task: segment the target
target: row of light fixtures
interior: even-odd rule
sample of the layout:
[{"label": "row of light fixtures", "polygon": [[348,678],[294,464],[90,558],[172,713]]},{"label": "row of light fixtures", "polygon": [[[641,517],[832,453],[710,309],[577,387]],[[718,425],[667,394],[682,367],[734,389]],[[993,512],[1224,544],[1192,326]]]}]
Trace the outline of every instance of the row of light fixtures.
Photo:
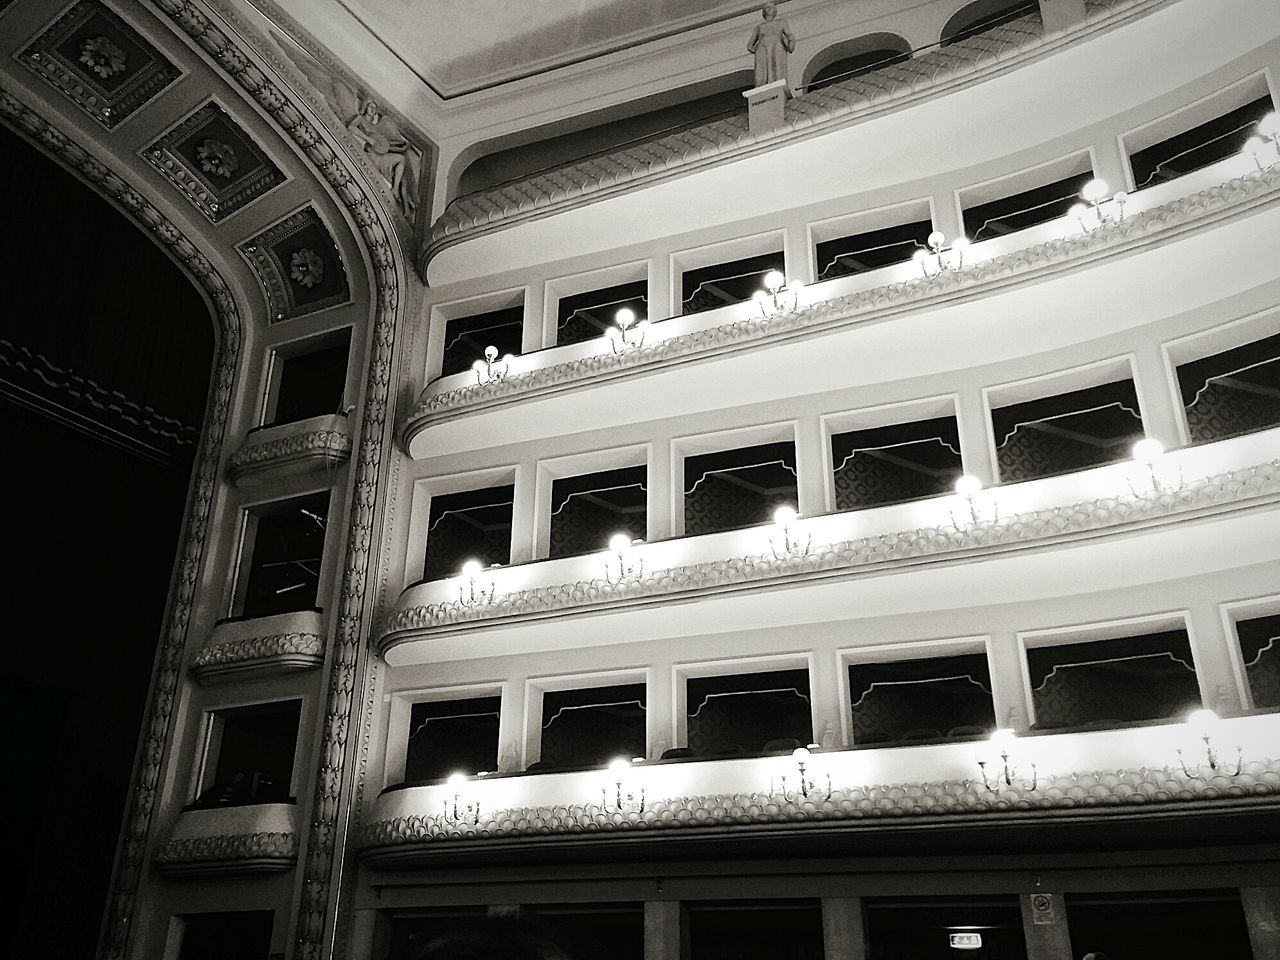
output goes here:
[{"label": "row of light fixtures", "polygon": [[[1037,790],[1041,776],[1036,762],[1028,754],[1028,748],[1012,729],[996,729],[974,757],[984,789],[997,793],[1007,790]],[[1189,779],[1207,781],[1219,777],[1234,778],[1244,771],[1243,745],[1235,745],[1233,757],[1219,745],[1221,721],[1212,709],[1195,709],[1185,717],[1185,727],[1195,744],[1188,752],[1201,755],[1190,762],[1183,747],[1175,748],[1182,774]],[[770,779],[770,793],[792,804],[828,801],[835,791],[830,771],[813,773],[813,753],[821,749],[817,743],[797,748],[790,754],[788,767]],[[600,809],[607,814],[644,813],[648,802],[645,785],[635,779],[633,764],[644,763],[644,758],[617,757],[607,764],[605,781],[600,786]],[[447,777],[441,819],[452,825],[478,825],[483,813],[478,798],[467,795],[468,775],[459,771]]]}]

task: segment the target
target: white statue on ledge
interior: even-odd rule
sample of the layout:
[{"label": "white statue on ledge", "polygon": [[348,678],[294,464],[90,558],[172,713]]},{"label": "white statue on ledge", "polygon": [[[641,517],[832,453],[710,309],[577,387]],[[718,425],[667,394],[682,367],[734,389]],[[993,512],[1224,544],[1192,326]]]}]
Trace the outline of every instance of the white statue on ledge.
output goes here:
[{"label": "white statue on ledge", "polygon": [[778,80],[787,81],[788,54],[795,50],[795,39],[785,19],[778,19],[776,3],[766,3],[761,10],[763,22],[757,25],[747,46],[747,51],[755,56],[755,86],[759,87]]}]

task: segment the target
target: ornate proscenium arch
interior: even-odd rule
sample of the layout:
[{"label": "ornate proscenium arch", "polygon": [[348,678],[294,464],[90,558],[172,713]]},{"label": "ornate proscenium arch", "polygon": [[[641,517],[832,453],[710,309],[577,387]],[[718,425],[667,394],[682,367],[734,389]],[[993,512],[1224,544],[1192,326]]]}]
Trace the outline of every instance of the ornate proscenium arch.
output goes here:
[{"label": "ornate proscenium arch", "polygon": [[108,918],[104,953],[117,955],[122,951],[139,879],[158,786],[158,774],[167,739],[194,595],[208,535],[208,522],[218,475],[234,380],[240,355],[242,324],[238,306],[220,272],[170,220],[108,167],[0,85],[0,118],[115,203],[162,247],[207,296],[217,321],[216,354],[201,443],[186,511],[167,615],[156,657],[135,766],[134,784],[123,830]]}]

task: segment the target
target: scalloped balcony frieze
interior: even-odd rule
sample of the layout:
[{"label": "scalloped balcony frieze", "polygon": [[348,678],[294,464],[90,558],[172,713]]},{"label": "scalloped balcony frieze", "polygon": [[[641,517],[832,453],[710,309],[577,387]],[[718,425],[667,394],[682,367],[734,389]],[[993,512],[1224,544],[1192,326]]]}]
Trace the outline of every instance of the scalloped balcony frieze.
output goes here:
[{"label": "scalloped balcony frieze", "polygon": [[[602,337],[598,353],[511,373],[500,379],[439,390],[430,383],[401,425],[401,444],[408,451],[414,438],[436,423],[589,384],[644,374],[669,365],[717,356],[850,325],[866,323],[959,298],[984,295],[1009,283],[1035,279],[1166,242],[1187,231],[1200,229],[1276,202],[1280,189],[1279,166],[1249,173],[1142,210],[1117,222],[1086,232],[1076,232],[982,259],[960,270],[946,272],[931,278],[917,277],[804,304],[792,312],[734,320],[659,339],[638,348],[614,353]],[[582,351],[582,344],[564,349]],[[820,285],[808,287],[811,296]],[[553,355],[557,347],[542,352]]]},{"label": "scalloped balcony frieze", "polygon": [[[932,526],[814,544],[807,552],[780,556],[774,551],[641,570],[637,575],[618,579],[595,578],[503,592],[500,585],[490,602],[468,603],[460,599],[421,603],[414,600],[415,589],[432,587],[429,583],[408,588],[378,634],[378,650],[384,657],[397,646],[436,634],[529,618],[709,595],[727,590],[869,574],[906,565],[936,564],[1094,538],[1280,502],[1280,463],[1280,459],[1183,482],[1172,488],[1147,490],[1002,515],[989,522]],[[1253,435],[1265,444],[1276,431]]]},{"label": "scalloped balcony frieze", "polygon": [[184,810],[180,815],[170,839],[161,847],[155,859],[158,869],[167,875],[180,877],[207,874],[242,874],[283,872],[290,869],[296,864],[299,841],[296,805],[276,803],[217,808]]},{"label": "scalloped balcony frieze", "polygon": [[1174,0],[1087,0],[1085,25],[1065,34],[1045,35],[1038,12],[899,63],[798,95],[787,103],[783,127],[754,137],[749,131],[746,113],[701,124],[619,150],[587,158],[453,200],[435,223],[420,258],[421,272],[439,251],[466,239],[631,191],[660,181],[738,159],[755,152],[878,116],[983,80],[1032,61],[1064,45],[1075,43],[1101,30],[1111,29]]},{"label": "scalloped balcony frieze", "polygon": [[351,425],[346,414],[329,414],[291,423],[254,429],[250,431],[241,447],[228,460],[228,475],[241,487],[274,477],[292,475],[328,467],[335,467],[349,460],[352,448]]},{"label": "scalloped balcony frieze", "polygon": [[[1280,759],[1273,756],[1280,713],[1223,718],[1214,738],[1240,746],[1240,762],[1210,764],[1197,732],[1174,720],[1107,730],[1026,734],[1007,743],[1004,774],[992,776],[977,763],[989,745],[971,742],[840,750],[815,750],[808,759],[804,792],[796,791],[795,764],[790,756],[643,762],[625,771],[625,799],[602,787],[602,771],[471,778],[464,786],[399,786],[381,793],[356,839],[365,863],[376,866],[404,864],[433,853],[473,847],[478,854],[488,840],[519,844],[555,844],[559,841],[638,839],[633,833],[663,834],[662,842],[703,835],[708,827],[724,838],[763,831],[822,831],[831,835],[880,830],[926,830],[943,823],[957,826],[986,823],[1187,816],[1202,812],[1255,811],[1266,815],[1280,808]],[[464,802],[470,815],[458,816],[454,806]]]},{"label": "scalloped balcony frieze", "polygon": [[238,678],[247,673],[262,675],[286,674],[318,668],[324,661],[324,639],[323,614],[313,609],[245,620],[228,620],[215,625],[207,643],[191,662],[191,674],[198,682],[209,683]]}]

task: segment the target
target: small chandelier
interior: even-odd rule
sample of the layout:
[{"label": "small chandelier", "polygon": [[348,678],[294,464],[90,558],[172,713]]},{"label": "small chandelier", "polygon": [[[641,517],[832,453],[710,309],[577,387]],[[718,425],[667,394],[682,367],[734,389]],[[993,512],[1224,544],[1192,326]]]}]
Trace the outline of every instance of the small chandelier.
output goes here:
[{"label": "small chandelier", "polygon": [[945,272],[962,270],[964,266],[965,253],[970,245],[970,241],[964,236],[955,239],[948,247],[945,235],[940,231],[933,231],[927,238],[928,250],[917,249],[912,258],[920,265],[924,279],[932,279]]},{"label": "small chandelier", "polygon": [[957,519],[954,511],[950,511],[952,525],[958,530],[962,530],[964,526],[975,526],[997,522],[999,518],[998,506],[993,498],[982,498],[983,482],[975,476],[966,474],[957,479],[954,485],[955,495],[961,499],[968,517],[967,522],[963,524]]},{"label": "small chandelier", "polygon": [[1234,762],[1225,761],[1215,740],[1220,731],[1220,720],[1212,709],[1197,709],[1188,714],[1186,721],[1187,728],[1202,746],[1204,759],[1192,769],[1188,767],[1182,747],[1176,750],[1182,771],[1188,778],[1207,780],[1214,776],[1238,776],[1243,770],[1242,745],[1236,745]]},{"label": "small chandelier", "polygon": [[1085,203],[1076,203],[1068,212],[1069,216],[1075,218],[1085,232],[1090,232],[1103,226],[1119,223],[1124,217],[1124,208],[1129,196],[1123,191],[1118,191],[1109,197],[1107,195],[1109,188],[1105,181],[1095,177],[1087,182],[1079,193]]},{"label": "small chandelier", "polygon": [[1280,162],[1280,113],[1272,112],[1262,118],[1257,127],[1257,135],[1249,138],[1244,145],[1244,152],[1251,156],[1260,171],[1270,168]]},{"label": "small chandelier", "polygon": [[613,353],[618,354],[630,349],[638,349],[643,346],[646,334],[650,324],[646,318],[638,320],[634,310],[625,307],[618,310],[615,315],[615,325],[608,330],[607,334]]},{"label": "small chandelier", "polygon": [[794,786],[789,789],[787,785],[787,775],[781,775],[775,785],[771,780],[771,792],[780,794],[787,803],[798,803],[811,799],[824,801],[830,799],[833,791],[830,773],[825,774],[825,795],[821,784],[810,776],[808,772],[809,763],[812,755],[811,751],[819,748],[817,744],[811,744],[807,747],[798,747],[790,755],[796,770],[796,775],[793,781]]},{"label": "small chandelier", "polygon": [[752,298],[759,308],[763,317],[767,319],[778,314],[792,312],[799,307],[799,295],[805,284],[799,281],[787,282],[783,273],[777,270],[771,270],[764,275],[763,282],[766,289],[758,290]]},{"label": "small chandelier", "polygon": [[1018,767],[1011,759],[1014,745],[1017,741],[1015,732],[1011,729],[998,729],[990,736],[989,744],[994,755],[978,756],[977,761],[985,788],[992,791],[1017,787],[1035,790],[1038,785],[1038,774],[1035,762],[1028,764],[1029,776],[1024,772],[1020,775]]},{"label": "small chandelier", "polygon": [[640,539],[633,540],[627,533],[619,532],[610,537],[608,544],[608,552],[605,558],[605,576],[608,583],[616,585],[626,580],[643,578],[643,558],[633,549],[635,545],[643,543]]},{"label": "small chandelier", "polygon": [[609,781],[601,787],[601,810],[611,814],[624,813],[631,809],[638,813],[643,814],[646,808],[645,788],[641,786],[637,791],[634,786],[626,784],[634,762],[638,762],[643,758],[637,758],[633,761],[623,757],[617,757],[608,764]]},{"label": "small chandelier", "polygon": [[[1169,486],[1162,477],[1157,465],[1165,451],[1159,440],[1148,437],[1136,442],[1131,450],[1134,461],[1145,468],[1147,474],[1144,480],[1144,485],[1148,486],[1150,491],[1158,495],[1178,489],[1184,484],[1180,470],[1177,483]],[[1130,478],[1129,487],[1134,496],[1142,495]]]},{"label": "small chandelier", "polygon": [[471,367],[476,374],[478,383],[482,385],[494,381],[499,381],[505,378],[508,373],[510,365],[515,359],[512,354],[506,354],[499,360],[499,352],[496,346],[490,345],[485,348],[483,359],[477,359]]},{"label": "small chandelier", "polygon": [[443,804],[442,820],[447,823],[460,826],[467,825],[473,826],[478,824],[481,817],[479,801],[471,802],[465,801],[462,796],[462,790],[468,780],[467,775],[459,771],[447,777],[446,784],[453,791],[451,799],[447,798]]},{"label": "small chandelier", "polygon": [[495,597],[496,588],[492,579],[484,576],[484,569],[479,560],[469,559],[461,566],[459,581],[459,602],[465,606],[474,606],[491,603]]},{"label": "small chandelier", "polygon": [[782,560],[787,558],[807,555],[810,550],[813,534],[807,533],[802,537],[794,531],[793,526],[800,516],[792,506],[783,504],[776,509],[773,515],[774,533],[770,538],[770,545],[775,559]]}]

